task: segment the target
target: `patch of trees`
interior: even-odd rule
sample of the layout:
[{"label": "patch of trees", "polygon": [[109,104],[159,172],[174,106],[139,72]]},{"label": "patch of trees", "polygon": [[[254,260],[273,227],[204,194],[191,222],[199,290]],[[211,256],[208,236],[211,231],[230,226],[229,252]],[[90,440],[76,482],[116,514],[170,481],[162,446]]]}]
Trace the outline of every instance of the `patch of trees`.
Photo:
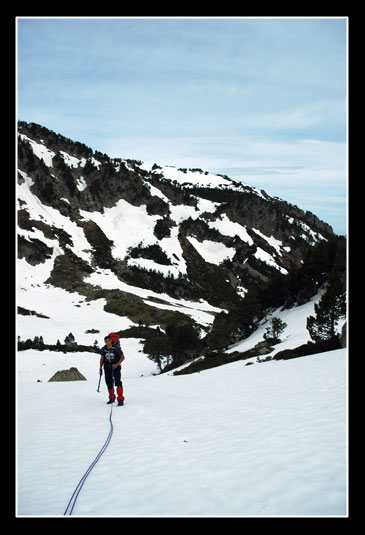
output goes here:
[{"label": "patch of trees", "polygon": [[53,167],[57,170],[59,178],[63,180],[67,187],[71,196],[75,193],[76,189],[76,185],[69,166],[65,162],[62,154],[58,152],[55,155],[52,160]]},{"label": "patch of trees", "polygon": [[70,333],[65,337],[63,345],[58,339],[56,344],[45,344],[42,336],[35,336],[33,340],[29,339],[25,341],[21,341],[19,336],[18,339],[18,351],[21,351],[29,349],[34,349],[40,351],[48,350],[50,351],[73,352],[89,352],[98,353],[99,350],[96,339],[93,346],[89,346],[83,345],[77,343],[73,334]]},{"label": "patch of trees", "polygon": [[75,142],[68,138],[36,123],[32,122],[28,123],[24,121],[18,121],[18,129],[21,134],[24,134],[35,140],[43,140],[44,144],[51,150],[55,152],[63,151],[72,153],[77,157],[91,158],[93,155],[93,150],[84,144],[79,142]]},{"label": "patch of trees", "polygon": [[315,312],[315,316],[308,316],[306,325],[313,342],[319,342],[325,340],[333,340],[338,338],[337,327],[339,320],[346,316],[346,290],[340,274],[335,267],[330,273],[325,293],[320,300],[319,303],[314,305]]},{"label": "patch of trees", "polygon": [[179,325],[174,324],[168,326],[164,332],[157,330],[155,336],[148,337],[145,341],[143,351],[149,355],[151,359],[157,363],[160,371],[167,371],[182,364],[187,360],[198,356],[204,345],[200,339],[198,327],[193,324],[187,323]]}]

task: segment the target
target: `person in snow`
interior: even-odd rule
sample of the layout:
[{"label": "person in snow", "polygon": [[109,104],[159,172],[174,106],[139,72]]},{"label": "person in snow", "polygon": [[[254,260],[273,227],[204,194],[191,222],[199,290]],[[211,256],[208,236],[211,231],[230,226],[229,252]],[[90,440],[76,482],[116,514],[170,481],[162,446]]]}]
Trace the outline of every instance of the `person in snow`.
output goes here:
[{"label": "person in snow", "polygon": [[117,391],[117,396],[118,406],[124,404],[123,387],[121,379],[121,364],[125,358],[125,357],[119,343],[114,345],[109,335],[104,338],[105,344],[100,351],[101,355],[100,362],[100,375],[102,375],[104,365],[105,379],[109,394],[109,399],[108,404],[115,402],[115,395],[113,381],[114,376],[114,381]]}]

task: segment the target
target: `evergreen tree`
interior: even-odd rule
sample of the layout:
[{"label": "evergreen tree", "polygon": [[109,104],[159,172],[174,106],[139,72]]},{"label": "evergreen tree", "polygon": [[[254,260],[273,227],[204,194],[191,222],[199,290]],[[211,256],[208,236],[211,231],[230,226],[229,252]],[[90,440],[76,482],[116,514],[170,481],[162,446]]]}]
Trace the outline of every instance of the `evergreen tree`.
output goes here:
[{"label": "evergreen tree", "polygon": [[171,354],[174,362],[177,361],[184,360],[189,351],[199,351],[201,345],[198,328],[196,325],[188,324],[182,325],[171,325],[166,328],[166,334],[169,340],[171,347]]},{"label": "evergreen tree", "polygon": [[64,158],[60,152],[57,152],[54,156],[52,160],[52,164],[54,168],[58,171],[60,177],[65,183],[71,195],[75,193],[76,189],[76,185],[69,166],[65,163]]},{"label": "evergreen tree", "polygon": [[160,371],[162,371],[162,363],[164,359],[167,359],[167,364],[171,357],[172,349],[171,344],[169,339],[166,335],[161,333],[157,336],[148,338],[145,341],[143,349],[145,353],[149,355],[150,359],[157,363]]},{"label": "evergreen tree", "polygon": [[178,364],[185,361],[193,353],[198,353],[202,347],[202,343],[199,336],[199,330],[196,325],[189,324],[171,325],[166,328],[166,334],[161,332],[157,333],[155,337],[150,337],[145,340],[143,351],[148,354],[151,359],[157,363],[161,372],[163,360],[167,364],[173,363]]},{"label": "evergreen tree", "polygon": [[72,333],[68,333],[70,334],[66,336],[64,341],[65,345],[70,346],[76,345],[76,343],[74,335]]},{"label": "evergreen tree", "polygon": [[271,326],[267,327],[266,331],[263,336],[265,340],[272,339],[278,340],[280,335],[284,331],[287,326],[287,324],[277,317],[273,317],[271,321]]},{"label": "evergreen tree", "polygon": [[83,169],[83,173],[86,177],[87,176],[91,173],[97,170],[97,167],[93,164],[91,159],[87,159]]},{"label": "evergreen tree", "polygon": [[338,268],[334,268],[330,274],[326,291],[320,300],[318,304],[314,305],[316,316],[309,316],[307,319],[307,329],[313,341],[317,342],[321,340],[328,340],[337,338],[336,329],[339,319],[345,317],[346,313],[346,290]]}]

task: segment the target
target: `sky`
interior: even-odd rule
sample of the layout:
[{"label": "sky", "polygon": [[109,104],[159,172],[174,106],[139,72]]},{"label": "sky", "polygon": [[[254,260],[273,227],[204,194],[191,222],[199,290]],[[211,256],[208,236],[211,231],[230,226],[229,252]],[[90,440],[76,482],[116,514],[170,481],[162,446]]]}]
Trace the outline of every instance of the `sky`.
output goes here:
[{"label": "sky", "polygon": [[81,18],[17,17],[17,116],[19,120],[34,122],[110,156],[219,173],[261,189],[313,213],[332,226],[336,234],[347,234],[348,138],[347,66],[348,54],[347,45],[348,21],[346,17],[320,18],[171,17]]}]

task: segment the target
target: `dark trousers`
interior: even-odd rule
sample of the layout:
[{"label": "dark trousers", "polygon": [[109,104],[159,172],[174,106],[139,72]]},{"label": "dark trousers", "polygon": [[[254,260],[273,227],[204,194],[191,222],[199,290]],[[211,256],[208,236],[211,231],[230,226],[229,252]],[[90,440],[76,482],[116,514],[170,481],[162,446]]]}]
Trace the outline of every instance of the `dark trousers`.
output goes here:
[{"label": "dark trousers", "polygon": [[113,375],[114,377],[114,386],[118,387],[122,387],[121,374],[121,368],[120,364],[117,368],[113,369],[112,370],[112,366],[108,365],[104,365],[105,380],[106,384],[109,390],[112,389],[113,385]]}]

